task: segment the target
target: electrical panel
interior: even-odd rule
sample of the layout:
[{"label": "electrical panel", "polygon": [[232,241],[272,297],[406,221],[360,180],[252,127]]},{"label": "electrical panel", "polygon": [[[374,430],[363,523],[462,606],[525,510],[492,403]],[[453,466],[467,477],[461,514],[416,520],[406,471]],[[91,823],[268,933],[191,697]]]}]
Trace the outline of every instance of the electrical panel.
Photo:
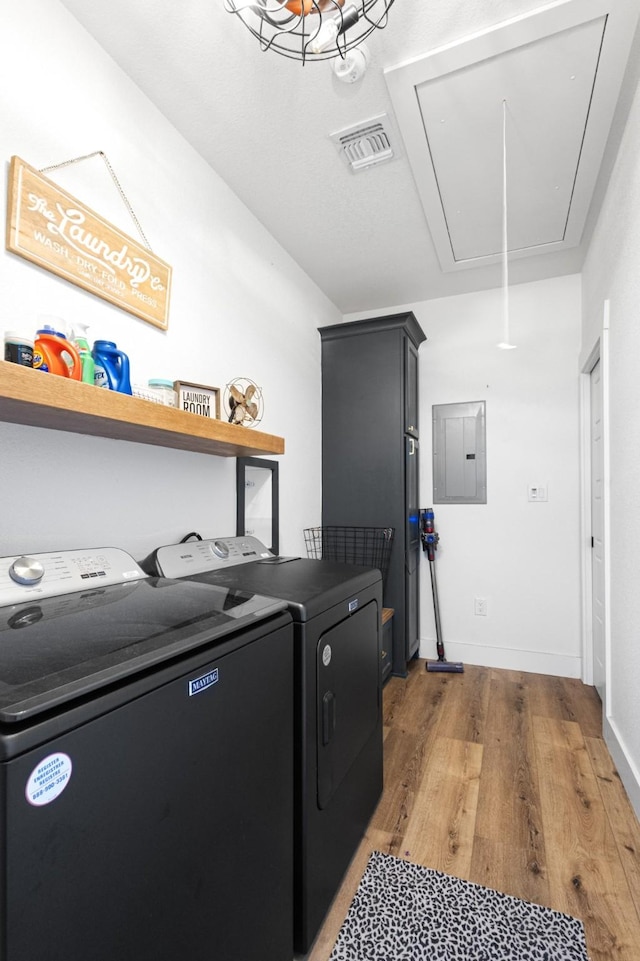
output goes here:
[{"label": "electrical panel", "polygon": [[437,504],[485,504],[487,500],[486,469],[486,414],[484,401],[433,405],[433,502]]}]

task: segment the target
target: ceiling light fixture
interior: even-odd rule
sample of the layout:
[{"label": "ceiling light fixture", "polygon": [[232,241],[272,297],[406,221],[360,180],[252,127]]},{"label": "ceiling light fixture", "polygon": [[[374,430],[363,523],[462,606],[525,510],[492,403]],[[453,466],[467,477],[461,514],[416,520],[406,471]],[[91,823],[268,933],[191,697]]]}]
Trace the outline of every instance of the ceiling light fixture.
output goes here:
[{"label": "ceiling light fixture", "polygon": [[286,57],[303,61],[331,59],[337,57],[345,58],[348,51],[358,46],[375,30],[386,28],[389,11],[395,0],[224,0],[225,9],[239,17],[259,43],[263,51],[272,50]]},{"label": "ceiling light fixture", "polygon": [[506,100],[503,100],[503,173],[502,222],[502,281],[503,303],[503,340],[496,346],[505,350],[515,349],[517,345],[510,343],[509,322],[509,295],[507,217],[508,212],[507,201],[507,160],[506,137],[506,115],[507,107]]},{"label": "ceiling light fixture", "polygon": [[364,43],[358,47],[349,51],[343,59],[338,57],[333,60],[333,71],[338,80],[344,83],[353,83],[361,80],[365,74],[369,60],[368,49]]}]

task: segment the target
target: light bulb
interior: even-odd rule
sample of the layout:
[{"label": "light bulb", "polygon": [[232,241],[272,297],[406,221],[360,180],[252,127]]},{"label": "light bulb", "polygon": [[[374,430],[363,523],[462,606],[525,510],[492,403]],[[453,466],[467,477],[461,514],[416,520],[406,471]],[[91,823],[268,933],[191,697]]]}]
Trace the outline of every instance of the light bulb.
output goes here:
[{"label": "light bulb", "polygon": [[314,54],[319,54],[323,52],[330,46],[336,42],[339,32],[339,24],[337,18],[325,18],[317,33],[310,42],[308,46],[308,51]]},{"label": "light bulb", "polygon": [[344,33],[359,20],[359,13],[355,5],[351,4],[347,7],[345,7],[341,15],[331,18],[324,18],[318,31],[308,44],[308,49],[311,54],[320,54],[336,43],[338,35]]}]

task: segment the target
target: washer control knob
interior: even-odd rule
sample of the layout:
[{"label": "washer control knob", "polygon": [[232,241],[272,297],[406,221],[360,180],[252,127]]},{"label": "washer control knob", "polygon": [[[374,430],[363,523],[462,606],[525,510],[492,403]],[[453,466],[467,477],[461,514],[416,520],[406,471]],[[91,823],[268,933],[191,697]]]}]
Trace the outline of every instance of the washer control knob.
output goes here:
[{"label": "washer control knob", "polygon": [[23,556],[16,559],[11,565],[9,569],[9,575],[13,581],[19,584],[29,586],[37,584],[42,578],[44,574],[44,566],[37,558]]},{"label": "washer control knob", "polygon": [[228,558],[229,554],[229,550],[228,546],[225,542],[221,541],[215,541],[213,547],[213,553],[219,557],[223,559]]}]

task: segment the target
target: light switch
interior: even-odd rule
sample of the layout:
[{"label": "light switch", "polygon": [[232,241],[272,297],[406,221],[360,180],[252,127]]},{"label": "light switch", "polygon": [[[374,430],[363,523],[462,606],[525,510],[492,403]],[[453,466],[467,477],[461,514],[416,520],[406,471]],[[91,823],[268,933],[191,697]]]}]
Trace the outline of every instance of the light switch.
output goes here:
[{"label": "light switch", "polygon": [[547,484],[533,484],[528,486],[528,500],[531,502],[545,502],[548,500],[547,491]]}]

